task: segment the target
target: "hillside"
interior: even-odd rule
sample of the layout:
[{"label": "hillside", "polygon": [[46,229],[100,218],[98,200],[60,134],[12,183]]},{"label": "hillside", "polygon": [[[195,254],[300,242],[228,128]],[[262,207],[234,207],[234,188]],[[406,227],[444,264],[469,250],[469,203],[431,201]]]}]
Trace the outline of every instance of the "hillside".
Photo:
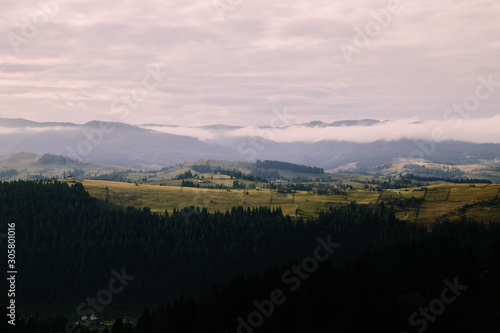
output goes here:
[{"label": "hillside", "polygon": [[130,169],[119,167],[95,164],[91,163],[76,161],[69,158],[57,155],[46,154],[28,153],[23,152],[6,155],[0,155],[0,180],[31,179],[58,178],[62,178],[71,176],[77,178],[89,178],[117,172],[129,172]]},{"label": "hillside", "polygon": [[[464,293],[428,331],[438,332],[467,327],[467,331],[490,332],[497,322],[500,267],[499,223],[486,224],[470,221],[432,223],[429,228],[396,218],[392,205],[381,202],[369,205],[351,202],[327,209],[305,223],[295,221],[278,208],[253,208],[237,206],[227,211],[211,213],[206,209],[178,209],[154,215],[149,209],[107,207],[104,202],[91,197],[80,183],[52,181],[0,182],[1,217],[16,229],[16,255],[23,267],[16,281],[17,329],[21,332],[60,332],[73,323],[82,333],[96,332],[93,328],[115,332],[146,333],[166,331],[206,332],[207,327],[222,327],[224,331],[241,331],[240,315],[250,319],[254,310],[276,298],[276,291],[281,291],[287,302],[275,303],[276,314],[265,323],[262,332],[274,332],[306,323],[315,332],[323,332],[334,326],[342,332],[366,331],[375,323],[389,332],[406,328],[412,313],[443,294],[443,284]],[[499,185],[481,188],[434,187],[424,190],[424,202],[451,200],[457,201],[473,197],[489,200]],[[161,196],[160,192],[150,190],[162,186],[125,184],[142,190],[143,195]],[[105,185],[111,194],[117,189],[111,181],[95,185]],[[0,284],[5,291],[9,286],[5,278]],[[96,314],[99,319],[84,319]],[[361,317],[369,320],[353,320]]]},{"label": "hillside", "polygon": [[[388,205],[393,206],[397,217],[402,220],[428,225],[439,220],[459,220],[463,217],[485,222],[495,222],[500,220],[500,184],[447,184],[408,188],[374,190],[365,188],[366,184],[350,181],[338,181],[329,183],[330,187],[338,190],[320,190],[328,186],[325,182],[321,187],[314,182],[310,191],[293,190],[285,191],[278,188],[269,188],[272,184],[244,182],[247,188],[233,188],[234,180],[225,175],[203,174],[208,183],[226,184],[226,189],[203,188],[207,183],[199,183],[199,179],[193,179],[193,183],[202,187],[181,187],[181,181],[141,183],[135,184],[96,180],[82,180],[81,182],[91,195],[111,205],[124,208],[131,206],[138,208],[150,207],[153,212],[163,213],[186,207],[196,207],[205,208],[210,212],[230,210],[234,206],[241,206],[245,208],[257,208],[263,206],[279,209],[294,218],[317,218],[321,211],[355,202],[366,205],[379,204],[383,202]],[[342,186],[353,186],[354,187],[341,190]]]}]

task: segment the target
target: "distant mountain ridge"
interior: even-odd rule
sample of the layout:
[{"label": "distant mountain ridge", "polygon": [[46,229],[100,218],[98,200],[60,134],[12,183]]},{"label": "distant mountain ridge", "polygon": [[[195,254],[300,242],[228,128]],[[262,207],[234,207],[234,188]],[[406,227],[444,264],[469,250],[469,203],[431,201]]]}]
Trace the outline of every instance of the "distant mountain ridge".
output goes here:
[{"label": "distant mountain ridge", "polygon": [[[195,159],[211,158],[236,157],[235,155],[221,153],[216,146],[203,142],[196,138],[153,131],[124,123],[103,123],[99,121],[92,121],[82,125],[70,123],[38,123],[20,119],[0,119],[0,154],[9,154],[24,151],[44,154],[48,153],[67,156],[86,162],[135,168],[149,168],[160,167],[188,161]],[[17,130],[12,132],[1,132],[2,127]],[[29,130],[36,127],[36,131]]]},{"label": "distant mountain ridge", "polygon": [[0,127],[11,128],[17,128],[36,127],[40,128],[41,127],[51,127],[60,126],[75,127],[79,125],[68,122],[37,122],[24,119],[20,118],[0,118]]},{"label": "distant mountain ridge", "polygon": [[371,119],[363,119],[361,120],[347,120],[337,121],[330,123],[324,123],[321,121],[311,121],[310,123],[302,124],[302,126],[313,127],[342,127],[347,126],[345,127],[354,126],[371,126],[379,123],[382,121]]},{"label": "distant mountain ridge", "polygon": [[[354,163],[358,167],[371,167],[412,156],[433,162],[455,164],[476,163],[481,160],[493,160],[500,157],[500,144],[479,144],[467,142],[449,141],[436,142],[421,140],[401,139],[389,141],[385,140],[364,143],[345,141],[326,140],[315,142],[298,141],[294,142],[277,142],[270,137],[264,138],[256,137],[254,132],[244,132],[244,128],[237,126],[215,125],[199,127],[204,130],[225,130],[238,129],[232,135],[205,141],[190,136],[173,134],[157,131],[150,123],[149,128],[117,122],[107,123],[92,121],[82,125],[64,122],[50,122],[40,123],[22,119],[10,119],[0,118],[0,155],[9,154],[25,151],[43,154],[48,153],[66,156],[86,162],[140,169],[148,169],[159,168],[180,163],[206,159],[237,161],[276,160],[319,167],[328,170]],[[337,128],[347,126],[376,126],[380,121],[372,119],[338,121],[328,124],[318,121],[293,126],[316,126]]]}]

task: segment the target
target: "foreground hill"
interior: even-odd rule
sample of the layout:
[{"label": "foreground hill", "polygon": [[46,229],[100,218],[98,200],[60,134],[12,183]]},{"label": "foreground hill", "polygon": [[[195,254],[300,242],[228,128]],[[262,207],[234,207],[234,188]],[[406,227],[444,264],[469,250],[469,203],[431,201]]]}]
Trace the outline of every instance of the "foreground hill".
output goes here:
[{"label": "foreground hill", "polygon": [[[82,185],[57,182],[20,182],[0,182],[0,210],[4,228],[16,226],[16,263],[20,271],[16,279],[16,332],[64,332],[73,325],[83,333],[95,332],[94,328],[130,333],[181,332],[251,332],[253,326],[263,332],[358,332],[370,330],[375,325],[385,332],[418,331],[425,327],[427,332],[465,331],[492,332],[496,328],[500,306],[498,301],[500,272],[500,223],[486,224],[469,221],[432,223],[432,232],[417,224],[397,220],[392,208],[385,204],[360,205],[353,202],[324,210],[316,219],[295,222],[280,209],[232,207],[229,211],[212,213],[203,208],[190,215],[187,209],[175,210],[166,214],[152,214],[150,210],[129,207],[125,210],[109,208],[87,194]],[[99,320],[82,321],[82,316],[98,315]],[[1,290],[9,289],[7,279],[0,281]],[[427,320],[423,311],[432,311],[432,320]],[[1,330],[10,332],[4,319]]]}]

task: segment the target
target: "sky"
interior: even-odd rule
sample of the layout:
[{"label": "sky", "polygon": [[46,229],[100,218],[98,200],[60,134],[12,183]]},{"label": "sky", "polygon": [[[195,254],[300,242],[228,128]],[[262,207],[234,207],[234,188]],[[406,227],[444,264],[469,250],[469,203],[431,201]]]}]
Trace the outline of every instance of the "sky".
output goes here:
[{"label": "sky", "polygon": [[[218,124],[249,126],[276,126],[320,120],[326,122],[348,119],[374,119],[408,123],[418,120],[430,125],[425,132],[444,126],[464,133],[480,124],[499,124],[500,102],[500,2],[496,0],[389,1],[369,0],[354,1],[232,0],[137,1],[127,0],[1,0],[0,8],[0,118],[8,118],[83,123],[93,120],[120,121],[133,124],[159,124],[191,126]],[[496,133],[490,128],[487,133]]]}]

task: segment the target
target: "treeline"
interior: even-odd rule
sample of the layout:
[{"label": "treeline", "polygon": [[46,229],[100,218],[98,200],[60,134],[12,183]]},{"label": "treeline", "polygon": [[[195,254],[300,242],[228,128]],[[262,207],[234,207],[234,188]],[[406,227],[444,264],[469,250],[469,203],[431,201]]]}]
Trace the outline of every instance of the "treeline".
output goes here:
[{"label": "treeline", "polygon": [[263,179],[266,179],[266,182],[272,180],[277,180],[281,178],[280,174],[276,171],[259,170],[255,169],[257,170],[252,170],[252,174],[256,177]]},{"label": "treeline", "polygon": [[213,170],[210,165],[194,165],[190,166],[190,168],[199,173],[212,173],[213,171]]},{"label": "treeline", "polygon": [[176,179],[181,180],[190,179],[188,178],[193,178],[194,176],[191,171],[192,170],[189,170],[181,174],[179,174],[176,178]]},{"label": "treeline", "polygon": [[[182,180],[181,185],[181,187],[205,188],[208,189],[226,189],[230,188],[223,184],[222,183],[218,184],[208,183],[211,181],[204,181],[204,182],[200,184],[200,182],[187,180]],[[234,187],[234,182],[233,184],[233,188],[237,188],[238,187]]]},{"label": "treeline", "polygon": [[471,184],[478,183],[489,184],[493,183],[489,180],[483,179],[461,178],[460,179],[454,178],[430,177],[417,175],[409,173],[407,174],[401,174],[395,177],[389,176],[387,180],[382,181],[373,179],[371,180],[365,181],[366,184],[377,185],[373,187],[378,190],[385,189],[397,189],[413,187],[419,187],[424,185],[429,182],[440,181],[461,184]]},{"label": "treeline", "polygon": [[404,164],[404,168],[409,170],[413,173],[424,174],[432,177],[445,178],[455,178],[466,174],[458,168],[454,167],[449,168],[447,166],[443,169],[439,168],[427,167],[425,165],[413,164]]},{"label": "treeline", "polygon": [[129,171],[114,171],[111,173],[92,177],[89,179],[100,180],[104,180],[122,182],[131,182],[131,180],[127,177],[128,173],[132,170],[127,170]]},{"label": "treeline", "polygon": [[69,172],[69,176],[70,175],[76,178],[81,178],[85,176],[85,171],[82,169],[75,168],[73,171]]},{"label": "treeline", "polygon": [[304,165],[300,165],[292,163],[277,161],[266,160],[262,161],[257,159],[256,164],[256,168],[266,169],[289,170],[295,172],[301,173],[318,174],[324,174],[324,168],[313,167]]},{"label": "treeline", "polygon": [[407,174],[406,177],[407,177],[414,180],[427,182],[434,181],[440,181],[454,183],[481,183],[492,184],[491,180],[485,179],[463,178],[458,179],[456,178],[451,178],[431,177],[427,177],[419,176],[412,174]]},{"label": "treeline", "polygon": [[0,179],[6,179],[12,177],[13,177],[19,174],[19,172],[18,171],[14,169],[12,169],[8,170],[0,171]]},{"label": "treeline", "polygon": [[231,170],[219,169],[221,170],[215,170],[221,174],[227,175],[237,179],[252,181],[268,183],[268,181],[265,177],[261,177],[253,174],[245,174],[238,170]]},{"label": "treeline", "polygon": [[200,184],[197,182],[195,182],[187,180],[182,180],[181,185],[181,187],[195,187],[200,188]]},{"label": "treeline", "polygon": [[342,184],[338,186],[331,184],[297,183],[296,184],[292,183],[288,183],[284,184],[279,182],[278,183],[274,182],[267,186],[267,188],[276,189],[289,193],[296,191],[315,191],[322,194],[345,194],[345,190],[348,189],[352,190],[353,189],[352,185],[348,185]]},{"label": "treeline", "polygon": [[79,162],[71,158],[59,155],[50,154],[46,153],[39,158],[38,162],[45,165],[50,164],[62,165],[65,163],[69,163],[78,164]]},{"label": "treeline", "polygon": [[[211,184],[201,183],[196,181],[182,180],[181,185],[181,187],[192,187],[199,188],[220,189],[228,189],[228,187],[221,183],[222,184]],[[231,188],[234,189],[246,189],[247,187],[244,183],[240,183],[238,180],[234,180]],[[254,186],[248,186],[251,188],[255,188],[254,184],[250,184]]]},{"label": "treeline", "polygon": [[389,189],[398,189],[419,186],[423,185],[419,183],[415,183],[413,179],[407,175],[400,175],[397,177],[389,176],[387,180],[382,181],[374,179],[364,182],[367,184],[372,184],[376,190]]},{"label": "treeline", "polygon": [[209,165],[192,165],[191,168],[195,171],[199,173],[217,173],[230,176],[230,177],[243,180],[254,181],[259,182],[263,182],[267,183],[269,181],[265,177],[261,177],[253,174],[246,174],[234,169],[232,170],[227,169],[223,169],[219,167],[214,169]]},{"label": "treeline", "polygon": [[292,184],[286,184],[288,185],[284,186],[286,189],[290,189],[292,191],[313,191],[315,187],[313,184],[307,184],[299,183],[295,184],[291,183]]}]

